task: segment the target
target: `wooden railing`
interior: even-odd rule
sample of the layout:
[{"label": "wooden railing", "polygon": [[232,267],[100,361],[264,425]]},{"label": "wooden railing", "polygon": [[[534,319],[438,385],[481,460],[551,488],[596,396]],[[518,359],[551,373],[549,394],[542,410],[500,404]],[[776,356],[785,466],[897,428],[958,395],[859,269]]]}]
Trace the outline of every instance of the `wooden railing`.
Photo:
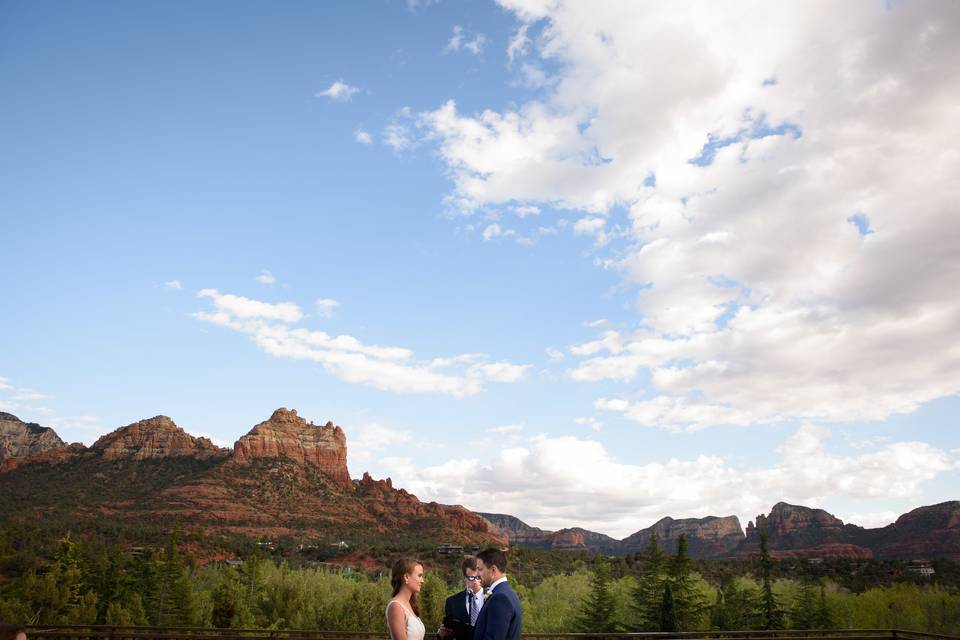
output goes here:
[{"label": "wooden railing", "polygon": [[[380,632],[250,629],[221,629],[204,627],[95,626],[74,625],[32,625],[26,627],[29,640],[76,640],[383,640],[389,637],[386,631]],[[727,631],[670,632],[650,633],[523,633],[524,640],[569,640],[586,639],[609,640],[861,640],[960,640],[960,636],[954,636],[896,629],[831,629],[825,630]]]}]

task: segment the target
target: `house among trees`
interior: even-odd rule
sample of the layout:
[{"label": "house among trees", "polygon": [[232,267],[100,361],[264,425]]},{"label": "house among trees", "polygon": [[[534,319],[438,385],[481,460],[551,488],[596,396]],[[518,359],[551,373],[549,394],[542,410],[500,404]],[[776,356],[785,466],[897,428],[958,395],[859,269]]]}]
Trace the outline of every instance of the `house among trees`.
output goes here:
[{"label": "house among trees", "polygon": [[441,555],[459,555],[463,553],[463,549],[462,545],[458,545],[450,543],[442,543],[437,546],[437,553]]},{"label": "house among trees", "polygon": [[907,567],[908,573],[922,577],[932,577],[936,573],[930,562],[926,560],[912,560]]}]

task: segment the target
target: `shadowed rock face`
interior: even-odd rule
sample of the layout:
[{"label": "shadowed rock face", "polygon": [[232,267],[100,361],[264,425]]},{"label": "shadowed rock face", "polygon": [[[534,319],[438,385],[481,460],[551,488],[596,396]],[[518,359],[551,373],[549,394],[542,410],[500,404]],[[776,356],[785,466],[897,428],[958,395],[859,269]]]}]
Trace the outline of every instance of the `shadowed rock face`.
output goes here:
[{"label": "shadowed rock face", "polygon": [[555,532],[533,527],[512,516],[504,514],[480,513],[489,522],[494,530],[508,537],[511,544],[518,546],[562,550],[589,550],[597,553],[621,555],[637,552],[647,545],[653,533],[657,534],[660,546],[669,553],[676,553],[678,537],[682,534],[687,536],[688,552],[694,558],[711,558],[725,554],[742,542],[744,535],[737,516],[681,519],[664,518],[649,528],[643,529],[622,540],[580,528],[563,529]]},{"label": "shadowed rock face", "polygon": [[49,451],[66,447],[66,445],[51,428],[43,427],[35,423],[26,423],[10,413],[0,412],[0,469],[14,469],[23,459]]},{"label": "shadowed rock face", "polygon": [[105,461],[126,458],[140,460],[144,459],[183,456],[192,456],[200,458],[207,458],[223,455],[222,451],[207,438],[190,436],[167,416],[155,416],[120,428],[98,439],[90,448],[90,453],[99,454]]},{"label": "shadowed rock face", "polygon": [[236,462],[243,464],[255,458],[272,458],[284,456],[295,462],[312,464],[337,483],[350,488],[352,484],[347,467],[346,439],[342,429],[330,422],[323,426],[318,426],[298,416],[296,411],[282,408],[275,411],[269,419],[255,426],[250,432],[235,443],[233,457]]},{"label": "shadowed rock face", "polygon": [[737,516],[716,517],[709,516],[704,518],[675,519],[668,517],[662,519],[650,527],[637,532],[622,541],[625,554],[639,551],[649,543],[652,535],[656,532],[661,548],[668,553],[676,553],[679,538],[682,534],[686,537],[688,553],[693,558],[711,558],[723,555],[738,546],[744,539],[744,534]]},{"label": "shadowed rock face", "polygon": [[892,524],[880,529],[866,530],[878,557],[907,559],[933,557],[945,557],[955,560],[960,560],[960,501],[951,501],[917,508],[901,516]]}]

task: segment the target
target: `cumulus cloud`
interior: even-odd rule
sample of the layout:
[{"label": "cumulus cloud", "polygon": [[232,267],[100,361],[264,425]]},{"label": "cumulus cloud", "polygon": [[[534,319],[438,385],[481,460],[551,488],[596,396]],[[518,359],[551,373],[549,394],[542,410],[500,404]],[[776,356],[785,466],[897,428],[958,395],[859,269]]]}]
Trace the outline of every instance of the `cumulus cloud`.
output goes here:
[{"label": "cumulus cloud", "polygon": [[331,318],[334,311],[339,306],[339,302],[330,298],[321,298],[316,300],[315,304],[318,314],[322,317],[327,318]]},{"label": "cumulus cloud", "polygon": [[544,350],[549,359],[553,362],[558,362],[564,359],[564,353],[560,350],[553,347],[548,347]]},{"label": "cumulus cloud", "polygon": [[599,431],[602,429],[603,423],[593,417],[579,417],[574,419],[574,422],[579,425],[588,426],[595,431]]},{"label": "cumulus cloud", "polygon": [[737,18],[717,4],[550,2],[500,1],[523,25],[545,24],[537,42],[523,40],[527,59],[559,69],[556,80],[535,98],[514,108],[462,114],[452,99],[417,119],[427,138],[434,141],[453,181],[449,201],[464,213],[523,204],[581,211],[572,230],[606,246],[610,216],[622,211],[629,222],[625,243],[598,265],[617,270],[637,292],[635,307],[642,330],[596,346],[604,337],[570,349],[585,359],[569,371],[573,379],[637,382],[649,376],[655,393],[643,399],[602,398],[602,410],[617,410],[641,424],[672,429],[699,429],[715,424],[754,424],[784,419],[829,421],[876,420],[913,411],[928,400],[960,393],[960,350],[954,339],[960,327],[960,298],[952,293],[960,277],[960,215],[960,134],[953,105],[960,103],[953,62],[960,57],[960,4],[929,2],[847,4],[841,13],[828,1],[792,5],[757,2]]},{"label": "cumulus cloud", "polygon": [[523,424],[519,423],[515,423],[513,424],[503,425],[495,427],[488,429],[488,432],[498,434],[506,434],[519,432],[523,430]]},{"label": "cumulus cloud", "polygon": [[865,501],[916,497],[925,483],[958,467],[957,460],[945,452],[920,442],[896,442],[869,453],[840,457],[825,449],[826,430],[809,424],[798,429],[781,448],[780,459],[771,466],[751,469],[738,468],[720,457],[704,455],[649,464],[625,464],[617,461],[601,443],[586,438],[537,436],[524,441],[521,446],[503,449],[492,462],[465,466],[458,463],[422,468],[398,457],[390,471],[395,481],[423,499],[464,504],[473,510],[512,513],[537,526],[553,529],[575,525],[622,538],[668,515],[675,517],[702,517],[708,515],[738,515],[742,525],[780,500],[812,506],[821,506],[826,499],[850,497]]},{"label": "cumulus cloud", "polygon": [[366,145],[371,145],[373,141],[371,134],[363,129],[358,129],[354,131],[354,140],[359,143]]},{"label": "cumulus cloud", "polygon": [[499,236],[503,235],[503,231],[499,224],[494,223],[489,225],[484,229],[482,234],[484,241],[489,241]]},{"label": "cumulus cloud", "polygon": [[291,302],[286,302],[273,304],[231,294],[221,294],[217,289],[202,289],[197,293],[198,297],[212,298],[216,311],[213,315],[203,311],[201,319],[225,325],[230,322],[250,320],[274,320],[286,323],[295,323],[302,319],[303,313],[299,306]]},{"label": "cumulus cloud", "polygon": [[275,284],[276,280],[272,273],[265,269],[254,279],[258,282],[262,284]]},{"label": "cumulus cloud", "polygon": [[326,97],[334,101],[345,102],[351,101],[354,94],[358,93],[361,90],[357,87],[349,85],[341,80],[337,80],[326,89],[315,94],[318,97]]},{"label": "cumulus cloud", "polygon": [[527,34],[530,25],[526,24],[521,24],[517,31],[511,38],[508,44],[507,52],[508,60],[512,63],[515,58],[525,55],[529,48],[530,40]]},{"label": "cumulus cloud", "polygon": [[385,127],[382,136],[383,142],[388,146],[396,153],[400,153],[412,149],[416,144],[416,139],[414,134],[409,126],[400,122],[392,122]]},{"label": "cumulus cloud", "polygon": [[[510,383],[521,380],[530,365],[518,365],[503,361],[487,361],[473,353],[425,362],[415,360],[413,351],[405,348],[367,344],[350,335],[331,336],[325,332],[293,326],[303,318],[303,313],[296,303],[268,303],[230,294],[221,294],[217,289],[203,289],[197,295],[212,300],[214,310],[192,314],[199,320],[227,328],[249,336],[260,349],[276,357],[318,362],[327,372],[348,383],[361,384],[396,393],[437,393],[461,397],[475,395],[483,389],[486,382]],[[317,309],[330,308],[329,299],[320,299]]]},{"label": "cumulus cloud", "polygon": [[409,443],[412,437],[409,431],[394,429],[376,422],[363,423],[358,428],[348,428],[346,434],[350,443],[348,454],[352,461],[368,461],[372,459],[374,454],[379,454],[397,445]]},{"label": "cumulus cloud", "polygon": [[444,53],[455,52],[463,50],[468,51],[474,55],[480,55],[487,42],[486,36],[481,33],[476,33],[471,37],[467,31],[460,25],[455,25],[450,39],[444,49]]}]

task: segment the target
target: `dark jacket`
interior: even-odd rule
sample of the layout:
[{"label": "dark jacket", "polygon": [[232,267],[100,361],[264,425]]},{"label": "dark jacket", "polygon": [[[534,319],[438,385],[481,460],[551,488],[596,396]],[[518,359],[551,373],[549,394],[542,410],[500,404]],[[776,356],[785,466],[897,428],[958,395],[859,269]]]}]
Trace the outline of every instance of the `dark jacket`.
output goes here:
[{"label": "dark jacket", "polygon": [[491,594],[487,597],[480,612],[474,632],[474,640],[520,640],[522,617],[520,602],[517,595],[507,581],[496,586]]}]

